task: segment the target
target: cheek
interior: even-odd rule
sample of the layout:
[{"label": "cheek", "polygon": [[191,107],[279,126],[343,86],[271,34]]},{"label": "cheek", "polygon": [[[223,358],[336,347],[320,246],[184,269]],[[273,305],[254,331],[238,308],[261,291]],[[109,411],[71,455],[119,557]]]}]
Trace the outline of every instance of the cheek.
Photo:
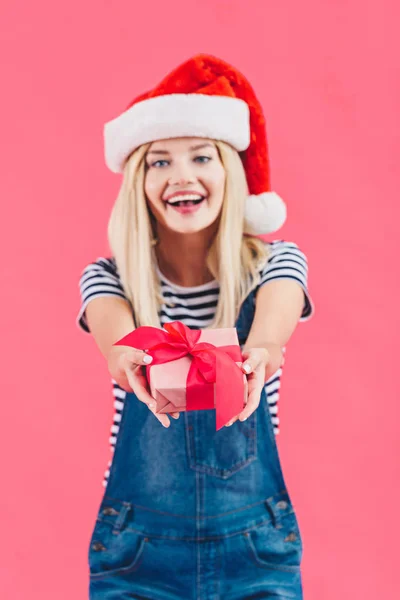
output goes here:
[{"label": "cheek", "polygon": [[153,177],[146,174],[144,185],[144,190],[147,201],[148,207],[152,214],[156,217],[160,217],[160,201],[161,187],[157,179]]},{"label": "cheek", "polygon": [[159,213],[156,206],[154,204],[148,197],[147,200],[147,206],[149,210],[154,216],[158,216]]},{"label": "cheek", "polygon": [[210,180],[210,185],[215,196],[218,201],[222,203],[223,199],[224,191],[225,187],[226,175],[222,165],[219,165],[211,175]]},{"label": "cheek", "polygon": [[164,215],[161,207],[159,202],[153,202],[148,196],[147,198],[147,205],[148,209],[153,216],[154,216],[157,221],[164,221],[165,219],[165,215]]},{"label": "cheek", "polygon": [[150,170],[146,175],[144,183],[144,187],[145,193],[148,199],[153,202],[157,200],[159,189],[159,184],[156,179],[152,174]]}]

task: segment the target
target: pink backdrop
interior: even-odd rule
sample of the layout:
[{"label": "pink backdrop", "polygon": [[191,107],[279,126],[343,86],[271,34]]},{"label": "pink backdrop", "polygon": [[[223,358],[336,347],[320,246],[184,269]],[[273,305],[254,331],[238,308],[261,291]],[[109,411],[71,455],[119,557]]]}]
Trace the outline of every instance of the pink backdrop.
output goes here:
[{"label": "pink backdrop", "polygon": [[399,131],[398,4],[393,1],[232,0],[56,3],[15,0],[0,5],[1,116],[2,280],[2,467],[0,577],[0,596],[6,600],[84,600],[87,596],[87,546],[102,489],[101,480],[109,455],[108,440],[113,411],[110,382],[106,367],[90,336],[80,333],[73,323],[79,307],[78,279],[85,264],[106,251],[106,224],[121,179],[107,171],[103,161],[102,126],[135,95],[155,84],[166,72],[196,52],[210,52],[232,62],[252,80],[266,111],[274,187],[289,203],[289,222],[274,238],[295,240],[310,258],[310,288],[318,311],[312,322],[300,325],[289,345],[282,391],[280,449],[285,475],[300,518],[305,545],[303,569],[306,600],[399,598],[400,590],[397,576],[399,483],[398,382],[392,374],[397,367],[395,342],[399,293],[397,249]]}]

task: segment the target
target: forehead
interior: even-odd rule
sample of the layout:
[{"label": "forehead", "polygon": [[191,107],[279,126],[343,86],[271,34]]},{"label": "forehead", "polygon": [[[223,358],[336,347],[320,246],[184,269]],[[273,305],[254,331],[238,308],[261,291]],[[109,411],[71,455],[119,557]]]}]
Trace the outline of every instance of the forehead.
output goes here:
[{"label": "forehead", "polygon": [[149,148],[148,153],[163,151],[171,153],[176,152],[188,152],[203,148],[206,149],[216,148],[214,141],[208,138],[190,137],[186,137],[182,138],[177,138],[158,140],[152,143]]}]

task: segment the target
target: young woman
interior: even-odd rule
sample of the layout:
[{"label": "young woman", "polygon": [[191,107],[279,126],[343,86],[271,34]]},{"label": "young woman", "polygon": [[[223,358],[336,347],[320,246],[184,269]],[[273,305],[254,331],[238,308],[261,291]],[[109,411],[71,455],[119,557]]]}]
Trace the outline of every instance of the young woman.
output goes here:
[{"label": "young woman", "polygon": [[[302,543],[297,519],[282,473],[275,438],[278,431],[278,397],[284,350],[299,321],[308,319],[314,309],[307,291],[307,258],[294,242],[262,242],[256,235],[276,231],[284,222],[286,213],[283,201],[270,189],[267,146],[263,114],[249,83],[236,69],[214,57],[199,54],[172,72],[153,90],[137,98],[120,116],[105,125],[105,159],[112,172],[123,173],[122,185],[109,222],[108,236],[112,257],[100,257],[84,269],[80,281],[82,304],[77,323],[92,336],[108,364],[113,384],[116,409],[111,434],[112,459],[103,481],[105,488],[89,546],[90,599],[209,600],[232,600],[302,598],[301,572]],[[248,398],[243,410],[222,429],[215,431],[215,411],[203,410],[158,416],[144,376],[144,366],[152,361],[150,353],[114,344],[137,326],[146,325],[157,327],[177,319],[191,328],[236,327],[244,359],[243,370],[248,379]]]}]

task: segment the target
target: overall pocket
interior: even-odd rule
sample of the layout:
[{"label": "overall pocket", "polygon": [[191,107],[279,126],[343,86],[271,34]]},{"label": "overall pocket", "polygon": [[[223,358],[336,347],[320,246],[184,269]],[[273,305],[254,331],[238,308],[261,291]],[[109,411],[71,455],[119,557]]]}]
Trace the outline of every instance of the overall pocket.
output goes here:
[{"label": "overall pocket", "polygon": [[296,516],[293,511],[283,517],[278,527],[271,523],[262,525],[243,534],[248,554],[253,562],[258,566],[265,569],[296,573],[300,571],[301,562],[303,550],[302,542]]},{"label": "overall pocket", "polygon": [[90,543],[88,555],[89,565],[90,579],[100,579],[106,577],[134,572],[138,569],[142,561],[144,551],[148,542],[148,538],[127,529],[119,530],[115,530],[113,524],[107,521],[97,520],[93,532]]},{"label": "overall pocket", "polygon": [[215,411],[209,410],[185,412],[187,448],[190,469],[224,479],[228,478],[257,458],[257,410],[244,422],[237,421],[230,427],[224,427],[216,432],[216,424]]}]

